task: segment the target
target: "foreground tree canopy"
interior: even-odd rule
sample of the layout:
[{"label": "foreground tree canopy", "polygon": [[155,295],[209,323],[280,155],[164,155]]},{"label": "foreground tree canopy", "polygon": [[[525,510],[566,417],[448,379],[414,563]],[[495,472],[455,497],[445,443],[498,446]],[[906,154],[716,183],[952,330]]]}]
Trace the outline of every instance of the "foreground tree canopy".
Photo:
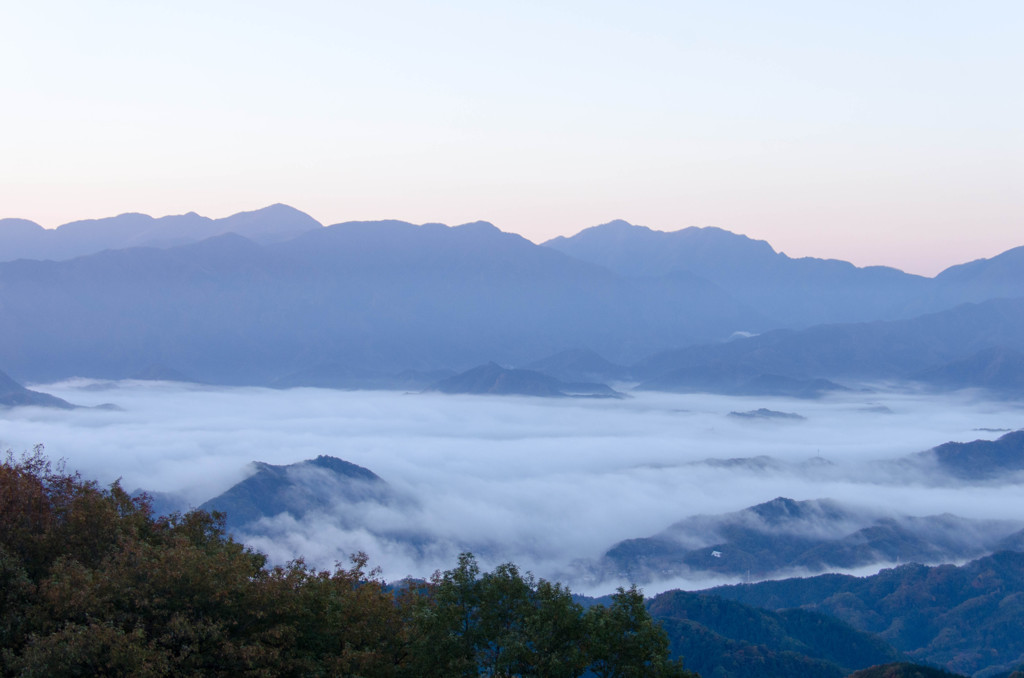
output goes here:
[{"label": "foreground tree canopy", "polygon": [[282,567],[267,567],[266,558],[226,536],[221,515],[199,511],[154,518],[146,498],[131,497],[116,483],[106,490],[52,465],[39,449],[17,460],[9,453],[0,467],[0,676],[455,676],[636,677],[695,676],[670,659],[665,633],[651,619],[637,589],[619,590],[609,604],[583,609],[565,587],[521,573],[513,563],[483,573],[471,554],[462,554],[456,567],[427,581],[387,587],[360,553],[349,566],[321,572],[299,560]]}]

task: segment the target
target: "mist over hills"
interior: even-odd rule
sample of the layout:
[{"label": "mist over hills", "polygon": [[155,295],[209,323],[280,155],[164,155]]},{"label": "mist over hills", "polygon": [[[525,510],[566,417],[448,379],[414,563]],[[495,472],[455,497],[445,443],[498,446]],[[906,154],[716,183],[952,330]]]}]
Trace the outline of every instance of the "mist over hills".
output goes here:
[{"label": "mist over hills", "polygon": [[364,503],[387,504],[395,499],[393,492],[384,480],[368,469],[334,457],[321,455],[314,459],[288,465],[274,465],[261,462],[254,462],[254,473],[223,493],[203,503],[200,508],[210,511],[222,511],[226,517],[226,526],[233,532],[249,532],[258,529],[257,523],[262,519],[268,519],[283,514],[300,520],[310,513],[330,511],[343,519],[352,512],[353,505]]},{"label": "mist over hills", "polygon": [[978,481],[997,481],[1010,482],[1024,470],[1024,429],[1007,433],[996,440],[977,440],[970,442],[948,442],[916,455],[914,460],[934,463],[943,471],[958,480],[967,482]]},{"label": "mist over hills", "polygon": [[[964,561],[1002,550],[1024,550],[1024,521],[1012,512],[1001,518],[964,518],[949,512],[917,516],[904,510],[831,499],[797,500],[782,497],[727,513],[687,515],[681,519],[663,516],[668,526],[651,536],[637,536],[603,546],[603,555],[595,559],[574,558],[565,572],[574,579],[594,584],[625,581],[658,587],[672,581],[757,580],[822,573],[860,571],[906,562],[929,564]],[[391,550],[419,553],[469,549],[486,558],[501,558],[502,546],[489,538],[466,539],[431,521],[422,522],[423,496],[411,491],[406,481],[395,486],[368,468],[322,454],[314,459],[285,465],[250,463],[247,477],[212,498],[203,498],[199,508],[226,512],[229,530],[249,542],[261,543],[275,552],[299,534],[370,535]],[[969,482],[1014,482],[1013,473],[1024,467],[1021,454],[1024,431],[1016,431],[993,441],[948,442],[883,469],[892,483],[926,485],[936,480],[936,471],[959,474]],[[746,474],[819,474],[767,457],[754,459],[712,460],[693,463],[721,467],[738,480]],[[156,492],[154,497],[159,513],[189,508],[183,499]],[[820,479],[852,479],[851,475],[834,476],[835,468],[827,468]]]},{"label": "mist over hills", "polygon": [[[670,386],[675,372],[683,385],[690,369],[742,369],[751,374],[777,374],[799,379],[827,378],[838,379],[849,378],[870,380],[927,378],[929,368],[940,368],[983,351],[1019,351],[1024,349],[1024,299],[995,299],[977,304],[963,304],[951,309],[904,320],[848,324],[821,325],[798,331],[778,330],[754,337],[737,339],[731,342],[688,347],[652,356],[634,366],[634,374],[646,379],[658,379],[652,386]],[[983,385],[965,375],[946,383],[961,387]]]},{"label": "mist over hills", "polygon": [[0,261],[12,261],[18,259],[65,260],[106,250],[136,247],[152,247],[165,248],[195,242],[226,233],[234,233],[261,243],[276,242],[292,238],[304,232],[322,227],[320,223],[308,215],[284,204],[276,204],[255,211],[243,212],[221,219],[212,219],[193,213],[155,218],[144,214],[128,213],[114,217],[77,221],[50,230],[24,219],[0,219]]},{"label": "mist over hills", "polygon": [[993,552],[1024,527],[1020,521],[972,521],[950,515],[922,516],[890,515],[863,507],[844,505],[831,499],[798,501],[782,497],[726,515],[701,515],[685,518],[652,537],[625,540],[609,549],[598,566],[605,578],[623,577],[643,583],[675,577],[714,572],[765,579],[795,573],[815,573],[903,562],[939,563],[961,561]]},{"label": "mist over hills", "polygon": [[[207,384],[415,391],[374,401],[362,392],[328,403],[323,390],[237,389],[230,398],[278,398],[258,416],[290,419],[286,433],[245,430],[253,411],[230,413],[202,443],[169,441],[168,428],[209,426],[195,413],[153,429],[144,467],[173,449],[181,466],[236,468],[231,481],[193,501],[226,512],[233,533],[276,556],[336,556],[332,549],[367,545],[410,568],[465,546],[486,557],[505,558],[511,547],[548,567],[592,583],[718,581],[918,562],[960,561],[1001,549],[1024,550],[1024,529],[1005,514],[1024,466],[1020,431],[992,441],[950,442],[918,454],[890,450],[885,460],[858,457],[882,444],[860,436],[850,457],[812,458],[811,446],[860,426],[898,439],[877,417],[855,414],[870,407],[865,382],[901,382],[938,391],[980,387],[999,397],[1024,398],[1024,248],[951,268],[932,279],[837,261],[790,258],[764,243],[712,227],[663,233],[617,221],[539,246],[482,221],[456,226],[385,221],[321,225],[299,211],[280,205],[215,221],[192,214],[156,219],[139,214],[68,224],[52,232],[18,219],[0,222],[0,366],[24,382],[69,378],[185,380]],[[907,587],[893,576],[833,590],[831,578],[813,584],[821,598],[769,594],[758,612],[679,593],[657,603],[678,652],[728,652],[735,674],[769,663],[785,675],[840,676],[855,666],[829,642],[862,643],[882,662],[900,655],[863,634],[879,633],[902,652],[966,671],[1014,664],[1009,640],[994,659],[974,656],[988,638],[1012,629],[1019,601],[1008,575],[1001,590],[985,588],[1002,570],[981,565],[971,583],[954,583],[947,570],[896,569],[918,578]],[[141,437],[163,413],[156,394],[143,414],[106,412],[103,425]],[[928,621],[873,595],[888,585],[944,621],[913,637],[908,629]],[[0,373],[0,405],[61,405],[5,376]],[[268,460],[241,481],[235,457],[210,458],[231,440],[235,456],[265,445]],[[739,395],[743,403],[695,414],[704,404],[648,390]],[[538,410],[508,411],[530,399],[469,398],[481,394],[558,397],[535,434],[521,427],[540,424]],[[990,494],[996,504],[965,519],[934,505],[958,492],[961,509]],[[633,501],[644,525],[607,536],[606,527]],[[22,431],[65,414],[24,408],[12,413]],[[385,438],[366,435],[364,406],[387,421]],[[888,502],[886,511],[854,506],[847,500],[860,492]],[[188,474],[180,471],[179,494],[157,495],[163,507],[181,508]],[[937,579],[962,592],[942,609],[944,591],[919,593]],[[927,510],[893,512],[895,503],[927,493]],[[182,384],[135,383],[128,390],[181,393]],[[433,430],[424,438],[401,432],[405,414]],[[619,419],[611,407],[581,412],[579,404],[636,408],[636,419]],[[987,628],[988,636],[964,632],[959,649],[947,640],[959,626]],[[319,407],[343,423],[326,425],[306,413]],[[461,428],[486,428],[485,439],[459,439]],[[845,498],[807,500],[819,486]],[[334,447],[363,466],[317,453]],[[525,511],[541,519],[498,528]],[[986,627],[966,609],[974,606],[996,621]],[[630,436],[664,426],[664,440]],[[719,613],[751,622],[727,630]],[[487,416],[467,403],[487,400],[496,413]],[[719,493],[734,505],[704,508]],[[1018,426],[1010,414],[986,426]],[[63,443],[97,422],[82,420]],[[556,519],[585,505],[585,518]],[[775,438],[768,429],[796,431],[791,439]],[[823,399],[816,402],[769,400],[773,396]],[[207,408],[226,407],[206,392]],[[445,407],[460,408],[459,416],[438,415]],[[196,386],[181,401],[212,389]],[[844,619],[854,631],[817,612]],[[633,389],[632,398],[604,401]],[[602,396],[581,402],[565,395]]]},{"label": "mist over hills", "polygon": [[214,220],[191,214],[159,218],[133,214],[67,224],[49,232],[21,219],[0,222],[0,322],[18,330],[0,337],[0,366],[21,380],[46,381],[76,376],[107,378],[173,375],[204,383],[423,389],[443,377],[494,361],[508,369],[527,367],[567,383],[639,381],[647,389],[815,397],[844,388],[843,380],[911,379],[940,388],[986,387],[1015,398],[1024,390],[1020,370],[1008,370],[1024,349],[1024,248],[951,268],[931,280],[883,267],[858,268],[844,261],[788,258],[766,243],[715,228],[690,228],[668,233],[616,221],[539,245],[480,221],[455,227],[394,221],[348,222],[326,227],[284,204]]},{"label": "mist over hills", "polygon": [[[757,317],[707,281],[689,275],[648,281],[624,280],[599,267],[575,260],[482,223],[456,227],[379,222],[342,224],[312,231],[284,243],[264,245],[230,234],[171,249],[138,248],[105,252],[64,262],[17,261],[0,264],[1,318],[20,332],[0,339],[0,364],[25,379],[48,380],[75,375],[122,378],[157,365],[213,383],[261,383],[328,364],[346,365],[390,375],[406,370],[463,369],[493,360],[508,364],[524,363],[569,346],[588,346],[602,354],[631,360],[663,347],[714,339]],[[74,337],[60,330],[75,326]]]}]

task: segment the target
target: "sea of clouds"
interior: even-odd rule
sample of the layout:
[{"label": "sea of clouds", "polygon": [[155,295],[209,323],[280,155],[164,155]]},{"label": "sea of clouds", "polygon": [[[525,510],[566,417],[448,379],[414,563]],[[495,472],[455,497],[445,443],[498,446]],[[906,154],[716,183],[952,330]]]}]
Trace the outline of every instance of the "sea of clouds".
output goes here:
[{"label": "sea of clouds", "polygon": [[[783,495],[797,500],[829,498],[874,510],[913,515],[949,513],[970,518],[1020,518],[1024,504],[1019,483],[971,484],[943,482],[924,470],[884,463],[948,442],[993,438],[1024,426],[1023,404],[993,401],[971,392],[940,396],[874,388],[814,400],[638,393],[626,399],[552,399],[310,389],[218,388],[167,382],[73,380],[34,387],[86,407],[111,403],[118,408],[58,410],[24,407],[0,412],[0,448],[20,453],[42,443],[50,457],[105,485],[119,478],[124,488],[176,494],[194,506],[219,494],[252,473],[251,461],[288,464],[326,454],[366,467],[385,479],[403,500],[389,504],[337,505],[346,514],[343,522],[328,509],[298,521],[284,514],[267,522],[246,541],[280,563],[299,556],[326,568],[362,549],[388,580],[452,567],[460,550],[478,552],[485,568],[509,559],[540,576],[565,580],[580,592],[605,593],[617,583],[588,581],[583,566],[622,539],[649,536],[686,517],[736,511]],[[800,414],[805,420],[748,420],[728,415],[760,408]],[[674,580],[647,587],[648,593],[677,586],[693,588],[728,580]],[[776,460],[769,464],[720,463],[724,460],[766,456]]]}]

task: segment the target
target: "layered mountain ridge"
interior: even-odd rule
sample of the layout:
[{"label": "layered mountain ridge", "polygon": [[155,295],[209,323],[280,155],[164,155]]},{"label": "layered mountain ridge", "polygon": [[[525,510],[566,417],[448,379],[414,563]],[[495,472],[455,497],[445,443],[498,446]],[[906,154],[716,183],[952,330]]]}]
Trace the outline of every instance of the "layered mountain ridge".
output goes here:
[{"label": "layered mountain ridge", "polygon": [[787,257],[763,242],[715,228],[690,228],[667,233],[616,221],[540,245],[481,221],[454,227],[393,221],[348,222],[325,227],[296,209],[277,205],[215,221],[193,214],[155,219],[140,214],[67,224],[49,232],[23,220],[0,220],[0,283],[0,321],[16,330],[0,337],[0,366],[21,380],[44,381],[77,376],[108,378],[171,374],[206,383],[423,389],[447,376],[493,362],[507,369],[528,367],[565,382],[642,382],[642,388],[816,397],[846,387],[844,380],[910,379],[938,388],[984,387],[1015,397],[1024,391],[1023,371],[1001,369],[1024,351],[1024,266],[1017,266],[1024,248],[954,267],[929,280],[886,267],[859,268],[842,261]]}]

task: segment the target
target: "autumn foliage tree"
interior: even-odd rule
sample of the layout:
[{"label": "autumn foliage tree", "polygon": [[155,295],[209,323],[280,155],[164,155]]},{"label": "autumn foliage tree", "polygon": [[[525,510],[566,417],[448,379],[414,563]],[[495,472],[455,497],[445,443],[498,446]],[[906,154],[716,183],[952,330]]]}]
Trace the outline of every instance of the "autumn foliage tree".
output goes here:
[{"label": "autumn foliage tree", "polygon": [[389,678],[444,676],[582,676],[589,670],[600,676],[687,676],[677,662],[670,661],[664,633],[650,620],[638,591],[619,591],[610,607],[596,606],[584,612],[564,586],[524,575],[511,563],[482,574],[473,556],[463,553],[456,568],[404,587],[388,587],[367,565],[366,555],[357,554],[349,566],[319,571],[298,560],[281,567],[268,567],[265,557],[226,536],[222,516],[200,511],[155,518],[146,497],[132,497],[116,483],[106,489],[51,465],[39,449],[16,460],[10,453],[0,466],[0,676],[359,676]]}]

